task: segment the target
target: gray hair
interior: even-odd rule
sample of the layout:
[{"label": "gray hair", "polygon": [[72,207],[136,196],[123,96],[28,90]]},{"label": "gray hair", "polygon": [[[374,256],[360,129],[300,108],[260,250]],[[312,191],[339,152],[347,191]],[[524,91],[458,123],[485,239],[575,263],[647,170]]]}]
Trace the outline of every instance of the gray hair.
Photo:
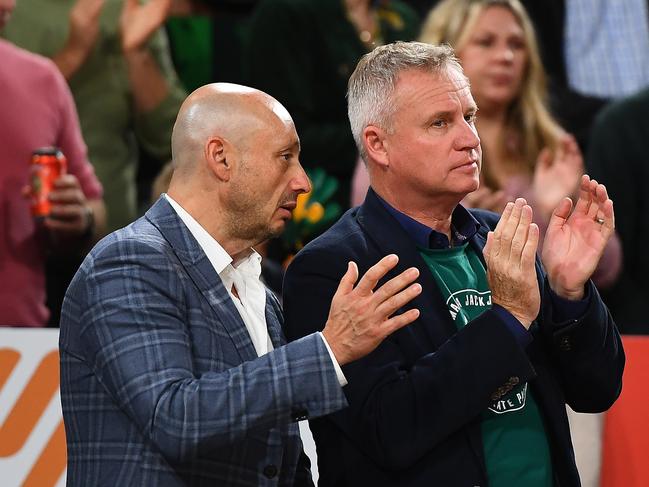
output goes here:
[{"label": "gray hair", "polygon": [[362,140],[363,130],[370,124],[378,126],[386,130],[391,130],[391,118],[394,112],[393,93],[399,74],[407,70],[417,70],[438,73],[450,68],[463,72],[452,48],[447,45],[437,46],[419,42],[404,42],[400,41],[378,47],[362,57],[349,79],[347,95],[348,103],[348,115],[353,136],[361,157],[366,161],[366,155]]}]

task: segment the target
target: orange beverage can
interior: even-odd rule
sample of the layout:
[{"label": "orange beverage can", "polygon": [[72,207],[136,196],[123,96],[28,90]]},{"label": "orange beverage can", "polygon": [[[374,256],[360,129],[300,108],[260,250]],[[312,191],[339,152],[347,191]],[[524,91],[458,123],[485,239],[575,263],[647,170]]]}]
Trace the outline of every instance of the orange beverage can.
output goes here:
[{"label": "orange beverage can", "polygon": [[49,194],[53,190],[55,181],[67,172],[67,161],[61,150],[56,147],[45,147],[33,150],[30,168],[31,196],[31,212],[34,217],[47,217],[50,213],[52,204],[49,199]]}]

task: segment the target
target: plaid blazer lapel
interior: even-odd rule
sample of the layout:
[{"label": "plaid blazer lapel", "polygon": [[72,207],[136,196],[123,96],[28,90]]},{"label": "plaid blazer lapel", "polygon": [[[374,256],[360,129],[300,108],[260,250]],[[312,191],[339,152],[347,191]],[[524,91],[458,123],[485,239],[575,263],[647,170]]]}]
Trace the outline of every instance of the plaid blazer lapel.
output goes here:
[{"label": "plaid blazer lapel", "polygon": [[266,300],[265,313],[268,332],[274,348],[278,348],[286,343],[286,340],[283,334],[282,329],[283,320],[281,307],[275,295],[270,290],[266,289]]},{"label": "plaid blazer lapel", "polygon": [[220,318],[220,323],[226,330],[233,341],[242,361],[252,360],[258,357],[247,329],[227,290],[201,247],[165,198],[161,196],[158,200],[147,212],[145,216],[160,232],[169,243],[177,257],[198,290],[206,299]]}]

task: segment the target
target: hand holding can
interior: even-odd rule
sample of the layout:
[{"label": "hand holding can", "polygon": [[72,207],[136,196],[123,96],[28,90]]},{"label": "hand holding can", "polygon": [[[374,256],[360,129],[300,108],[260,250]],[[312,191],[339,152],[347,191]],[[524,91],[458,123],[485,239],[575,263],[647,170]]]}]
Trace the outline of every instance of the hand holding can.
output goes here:
[{"label": "hand holding can", "polygon": [[61,150],[55,147],[46,147],[33,150],[30,170],[31,202],[31,212],[34,217],[39,218],[44,218],[50,215],[52,204],[49,198],[49,194],[54,188],[54,182],[66,173],[67,167],[67,161]]}]

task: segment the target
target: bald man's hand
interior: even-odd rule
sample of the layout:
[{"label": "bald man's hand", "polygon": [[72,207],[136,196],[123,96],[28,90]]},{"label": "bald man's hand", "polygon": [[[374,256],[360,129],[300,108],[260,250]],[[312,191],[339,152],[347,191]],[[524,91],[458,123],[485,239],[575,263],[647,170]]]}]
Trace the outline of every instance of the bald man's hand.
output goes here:
[{"label": "bald man's hand", "polygon": [[370,353],[390,334],[415,320],[419,315],[419,310],[412,309],[398,315],[391,316],[399,309],[422,292],[421,285],[413,282],[420,274],[416,268],[410,268],[387,282],[375,291],[378,281],[397,265],[398,257],[392,254],[385,257],[367,271],[358,284],[354,287],[359,277],[358,268],[354,262],[350,262],[346,273],[342,278],[332,301],[328,318],[323,333],[337,361],[341,365],[354,361]]}]

